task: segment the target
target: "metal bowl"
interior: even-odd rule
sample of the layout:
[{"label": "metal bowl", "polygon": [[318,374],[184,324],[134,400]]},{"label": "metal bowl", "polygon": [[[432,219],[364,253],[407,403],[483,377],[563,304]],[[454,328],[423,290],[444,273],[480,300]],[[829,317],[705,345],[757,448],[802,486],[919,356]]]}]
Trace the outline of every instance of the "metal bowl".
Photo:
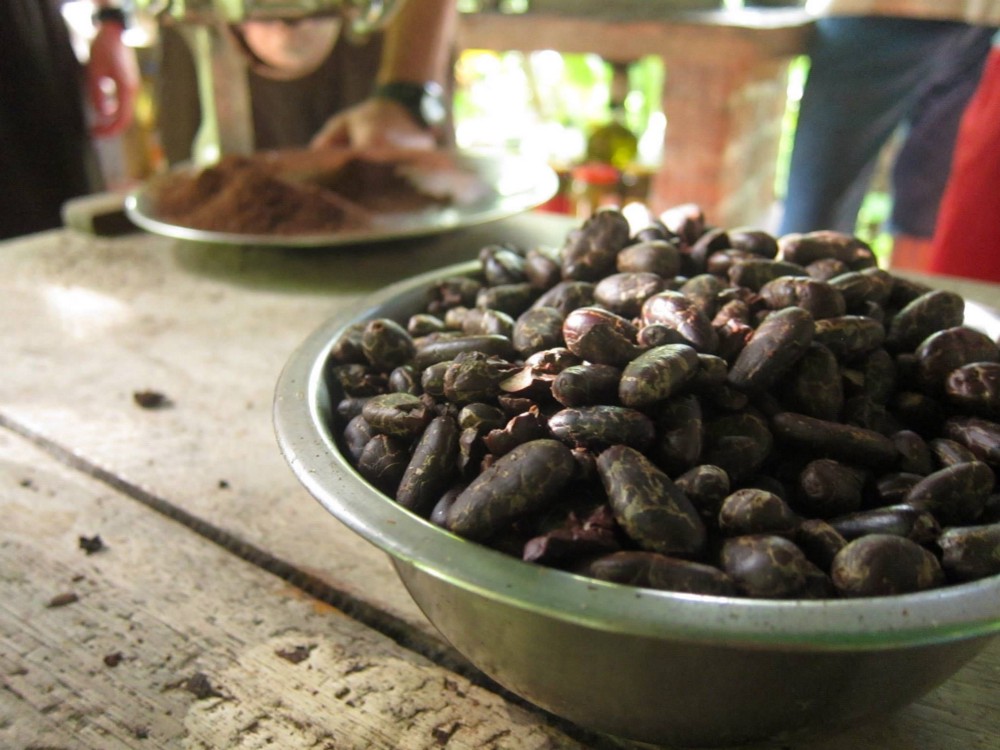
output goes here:
[{"label": "metal bowl", "polygon": [[[852,600],[806,601],[755,600],[671,593],[611,584],[523,562],[453,535],[408,512],[364,481],[341,454],[330,426],[333,405],[322,376],[323,363],[340,332],[351,323],[380,316],[403,320],[423,307],[427,291],[435,280],[473,270],[471,263],[429,273],[387,288],[353,311],[334,318],[314,332],[291,356],[277,384],[274,414],[277,437],[283,454],[307,490],[343,523],[390,555],[402,582],[427,617],[456,649],[499,684],[549,711],[587,728],[634,740],[675,745],[717,746],[767,738],[788,738],[837,730],[862,719],[899,709],[941,683],[984,648],[1000,630],[1000,577],[909,595]],[[971,304],[981,319],[997,322],[985,309]]]}]

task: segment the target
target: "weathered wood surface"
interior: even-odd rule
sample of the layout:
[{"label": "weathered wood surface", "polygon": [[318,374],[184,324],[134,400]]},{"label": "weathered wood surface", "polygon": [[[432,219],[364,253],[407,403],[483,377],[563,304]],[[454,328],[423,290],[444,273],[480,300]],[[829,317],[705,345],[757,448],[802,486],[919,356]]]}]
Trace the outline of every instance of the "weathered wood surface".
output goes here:
[{"label": "weathered wood surface", "polygon": [[[378,609],[431,632],[382,553],[339,524],[304,492],[277,450],[271,422],[272,392],[282,367],[295,347],[322,321],[376,289],[413,274],[475,257],[481,246],[497,238],[546,237],[559,241],[565,224],[554,232],[530,220],[458,233],[443,244],[395,243],[370,248],[327,250],[272,250],[196,245],[141,234],[109,241],[68,232],[41,235],[4,247],[0,259],[0,349],[7,364],[0,388],[0,421],[69,449],[81,466],[108,472],[123,484],[140,489],[154,503],[162,500],[167,512],[190,515],[229,545],[251,547],[317,576],[347,597],[367,601],[376,596]],[[171,400],[170,408],[150,410],[137,407],[132,393],[147,389],[161,392]]]},{"label": "weathered wood surface", "polygon": [[[5,365],[0,384],[0,651],[0,747],[259,747],[271,736],[283,747],[631,747],[560,725],[467,681],[462,660],[447,648],[408,598],[385,557],[327,515],[299,485],[278,453],[269,418],[274,382],[291,350],[326,317],[393,280],[473,256],[482,245],[500,238],[557,243],[568,225],[535,216],[454,236],[435,252],[398,245],[358,253],[319,251],[289,252],[200,247],[142,235],[106,241],[58,231],[0,245],[0,347]],[[787,745],[797,750],[994,749],[1000,703],[1000,644],[996,643],[943,686],[896,716],[828,741]],[[996,306],[998,288],[943,279],[940,284]],[[166,409],[141,409],[133,399],[134,391],[159,390],[173,402]],[[223,697],[198,700],[183,681],[202,673]],[[78,536],[100,533],[109,549],[88,557],[78,547]],[[305,645],[310,657],[297,665],[273,653]],[[70,591],[80,599],[63,607],[46,607],[53,597]],[[120,652],[123,662],[109,668],[102,659]]]},{"label": "weathered wood surface", "polygon": [[[15,435],[0,430],[0,637],[0,747],[15,750],[32,748],[112,750],[118,748],[346,748],[577,748],[586,747],[549,725],[542,713],[523,709],[414,653],[122,494],[59,462]],[[81,548],[80,537],[100,537],[103,547],[90,555]]]},{"label": "weathered wood surface", "polygon": [[[628,748],[629,744],[591,736],[571,737],[549,724],[544,715],[512,704],[461,676],[433,664],[312,597],[81,472],[5,430],[0,430],[0,680],[0,747],[15,749],[216,748],[415,748]],[[904,750],[989,750],[995,747],[995,718],[1000,710],[1000,641],[943,686],[894,717],[825,741],[767,746],[792,750]],[[89,555],[81,548],[80,539],[99,537],[103,548]]]}]

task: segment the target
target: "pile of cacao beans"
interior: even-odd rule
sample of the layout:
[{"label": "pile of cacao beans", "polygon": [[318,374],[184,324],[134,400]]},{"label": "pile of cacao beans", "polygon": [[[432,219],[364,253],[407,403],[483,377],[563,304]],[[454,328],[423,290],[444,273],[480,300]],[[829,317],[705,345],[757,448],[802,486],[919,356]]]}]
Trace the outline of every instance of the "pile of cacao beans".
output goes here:
[{"label": "pile of cacao beans", "polygon": [[323,373],[336,405],[332,428],[351,463],[370,484],[406,508],[457,535],[533,562],[616,583],[709,595],[809,599],[903,594],[1000,575],[1000,347],[988,334],[964,326],[964,299],[881,270],[869,245],[850,234],[820,231],[776,237],[759,229],[712,227],[698,206],[683,204],[638,224],[613,208],[600,211],[569,233],[560,249],[497,244],[482,248],[473,274],[443,278],[428,291],[426,306],[406,320],[378,318],[353,324],[334,342]]}]

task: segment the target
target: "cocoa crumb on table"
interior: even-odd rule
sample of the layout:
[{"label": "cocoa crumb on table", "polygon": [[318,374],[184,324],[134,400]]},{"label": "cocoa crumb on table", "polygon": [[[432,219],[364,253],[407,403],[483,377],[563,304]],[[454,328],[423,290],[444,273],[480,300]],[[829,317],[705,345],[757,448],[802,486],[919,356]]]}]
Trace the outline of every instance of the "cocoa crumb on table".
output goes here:
[{"label": "cocoa crumb on table", "polygon": [[444,746],[448,744],[452,737],[462,726],[460,722],[453,722],[450,727],[436,726],[432,729],[432,736],[436,744],[440,746]]},{"label": "cocoa crumb on table", "polygon": [[100,535],[94,535],[93,537],[89,537],[81,535],[79,538],[79,547],[85,551],[87,555],[90,555],[100,551],[106,548]]},{"label": "cocoa crumb on table", "polygon": [[300,663],[306,660],[314,649],[316,645],[298,645],[289,649],[278,649],[274,653],[281,658],[294,664]]},{"label": "cocoa crumb on table", "polygon": [[156,409],[169,407],[173,404],[166,395],[157,391],[147,389],[133,392],[133,399],[136,404],[145,409]]},{"label": "cocoa crumb on table", "polygon": [[50,599],[46,606],[48,608],[59,608],[76,602],[80,599],[77,594],[72,592],[66,592],[57,595]]},{"label": "cocoa crumb on table", "polygon": [[178,687],[194,695],[196,699],[201,700],[214,697],[223,697],[225,696],[213,687],[207,675],[201,672],[197,672],[191,676],[182,680],[171,687]]}]

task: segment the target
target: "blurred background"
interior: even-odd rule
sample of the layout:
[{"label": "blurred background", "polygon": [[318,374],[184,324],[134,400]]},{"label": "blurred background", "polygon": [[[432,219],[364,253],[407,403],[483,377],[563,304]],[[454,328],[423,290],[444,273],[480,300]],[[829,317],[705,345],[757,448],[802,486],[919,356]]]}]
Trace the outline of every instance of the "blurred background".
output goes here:
[{"label": "blurred background", "polygon": [[[751,225],[777,231],[787,184],[788,166],[802,92],[810,67],[807,45],[815,15],[824,11],[825,2],[763,2],[686,0],[672,3],[671,16],[656,22],[655,3],[611,3],[561,0],[458,0],[461,19],[454,64],[453,118],[459,148],[507,150],[547,161],[560,175],[560,194],[542,209],[581,215],[604,202],[641,201],[658,210],[687,200],[701,204],[713,221],[724,226]],[[123,137],[96,142],[104,175],[112,189],[124,189],[167,167],[157,133],[156,79],[159,73],[155,26],[136,22],[127,30],[127,43],[137,50],[144,80],[134,124]],[[872,244],[884,265],[890,265],[893,242],[885,224],[892,206],[889,172],[900,138],[895,136],[884,148],[858,216],[856,233]],[[656,25],[659,36],[609,50],[576,51],[589,42],[569,38],[587,28],[573,25],[581,19],[599,20],[611,13],[634,15],[637,22]],[[82,60],[87,54],[93,8],[92,0],[71,0],[63,6]],[[540,30],[526,26],[541,17],[549,24]],[[670,34],[683,35],[676,45],[663,44]],[[551,30],[551,48],[537,41]]]}]

